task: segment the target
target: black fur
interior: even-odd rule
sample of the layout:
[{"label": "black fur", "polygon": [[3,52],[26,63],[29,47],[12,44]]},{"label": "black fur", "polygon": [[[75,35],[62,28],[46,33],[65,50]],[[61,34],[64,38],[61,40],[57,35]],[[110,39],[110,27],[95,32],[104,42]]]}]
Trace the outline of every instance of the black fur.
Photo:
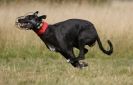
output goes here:
[{"label": "black fur", "polygon": [[[85,45],[91,46],[95,44],[96,40],[98,43],[100,48],[104,53],[108,55],[112,54],[113,50],[113,47],[110,41],[108,39],[109,47],[110,45],[110,50],[108,51],[106,51],[103,47],[99,37],[93,24],[88,21],[79,19],[70,19],[59,23],[57,23],[53,25],[49,25],[47,30],[46,31],[43,35],[39,36],[44,42],[47,46],[49,49],[49,46],[53,46],[57,52],[60,52],[66,59],[70,59],[71,64],[75,67],[80,64],[79,61],[80,60],[85,59],[84,55],[89,51],[85,48]],[[78,57],[76,58],[74,54],[73,49],[74,47],[78,48],[80,51],[80,53]]]},{"label": "black fur", "polygon": [[[108,51],[106,51],[103,47],[100,39],[94,26],[91,22],[85,20],[77,19],[70,19],[65,21],[64,21],[51,25],[49,25],[46,31],[46,32],[39,36],[50,50],[53,50],[60,53],[75,67],[83,67],[88,65],[86,63],[82,64],[78,61],[85,59],[85,55],[88,51],[85,47],[85,45],[91,46],[90,47],[94,45],[97,40],[99,47],[102,51],[103,52],[108,55],[111,55],[113,51],[113,47],[111,42],[108,39],[108,43],[110,47],[110,50]],[[78,57],[75,56],[73,50],[74,47],[76,47],[80,52]],[[41,18],[44,19],[47,17],[44,15],[39,17],[39,23]],[[35,31],[36,32],[37,30],[35,26],[29,29],[31,29]],[[34,23],[33,25],[35,25]],[[34,15],[35,17],[35,14]]]}]

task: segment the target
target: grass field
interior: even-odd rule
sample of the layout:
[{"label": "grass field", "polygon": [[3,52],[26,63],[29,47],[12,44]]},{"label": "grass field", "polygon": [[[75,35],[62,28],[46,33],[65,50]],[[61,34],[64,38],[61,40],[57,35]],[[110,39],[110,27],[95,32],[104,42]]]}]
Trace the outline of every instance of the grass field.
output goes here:
[{"label": "grass field", "polygon": [[[12,3],[10,5],[4,4],[0,6],[0,85],[133,85],[133,27],[133,11],[132,13],[133,6],[133,2],[120,2],[116,1],[110,4],[99,6],[90,5],[83,3],[80,5],[72,3],[60,5],[58,4],[53,4],[34,2],[28,4],[24,2],[20,4],[20,3],[16,4]],[[93,48],[86,47],[89,49],[89,53],[86,54],[86,61],[90,65],[82,70],[74,68],[69,64],[66,61],[60,54],[54,52],[50,52],[43,43],[37,36],[34,32],[30,31],[20,30],[14,26],[16,17],[23,15],[28,12],[34,11],[39,10],[41,15],[46,13],[47,17],[46,21],[51,24],[68,19],[73,18],[85,19],[90,21],[94,24],[103,43],[105,48],[108,49],[107,39],[111,40],[114,46],[114,51],[113,55],[109,56],[102,53],[99,49],[97,43]],[[78,54],[78,50],[75,49],[75,53]]]}]

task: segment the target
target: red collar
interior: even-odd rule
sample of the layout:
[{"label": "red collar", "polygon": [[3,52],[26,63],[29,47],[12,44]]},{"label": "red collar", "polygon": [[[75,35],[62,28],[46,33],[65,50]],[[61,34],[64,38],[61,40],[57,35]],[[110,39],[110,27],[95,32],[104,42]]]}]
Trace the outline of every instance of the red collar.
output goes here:
[{"label": "red collar", "polygon": [[39,35],[43,34],[47,29],[48,27],[48,23],[44,22],[40,23],[42,24],[40,28],[36,33]]}]

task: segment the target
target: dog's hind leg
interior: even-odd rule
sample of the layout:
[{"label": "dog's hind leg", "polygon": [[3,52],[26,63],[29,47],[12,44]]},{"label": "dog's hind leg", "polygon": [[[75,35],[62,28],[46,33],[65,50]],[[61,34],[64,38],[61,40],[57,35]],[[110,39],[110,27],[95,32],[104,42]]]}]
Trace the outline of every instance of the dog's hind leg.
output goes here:
[{"label": "dog's hind leg", "polygon": [[[84,53],[85,55],[88,51],[88,49],[84,48]],[[80,46],[78,46],[76,45],[75,47],[80,50]]]},{"label": "dog's hind leg", "polygon": [[79,61],[73,61],[74,58],[71,56],[74,56],[73,53],[68,53],[63,51],[59,52],[67,59],[67,62],[72,63],[70,64],[74,67],[80,67],[81,68]]}]

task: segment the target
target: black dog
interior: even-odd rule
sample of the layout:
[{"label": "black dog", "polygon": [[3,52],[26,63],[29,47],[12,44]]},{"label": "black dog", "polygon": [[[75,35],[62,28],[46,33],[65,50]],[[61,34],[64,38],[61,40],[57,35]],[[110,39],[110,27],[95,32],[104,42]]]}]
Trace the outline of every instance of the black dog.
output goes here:
[{"label": "black dog", "polygon": [[[79,67],[81,68],[87,66],[87,63],[81,63],[78,61],[85,59],[85,56],[84,56],[88,51],[85,47],[85,45],[91,46],[90,47],[94,45],[97,40],[99,47],[105,54],[110,55],[111,55],[113,51],[113,47],[111,42],[108,39],[108,43],[110,47],[110,50],[108,51],[106,51],[103,47],[99,37],[96,30],[94,26],[91,22],[85,20],[77,19],[71,19],[61,22],[51,25],[49,25],[41,20],[46,18],[46,15],[40,16],[36,15],[38,14],[38,11],[34,13],[23,17],[19,17],[17,20],[16,24],[19,25],[20,28],[28,29],[32,29],[34,32],[38,34],[38,35],[43,41],[49,49],[53,51],[60,52],[67,60],[68,61],[75,67]],[[80,52],[78,57],[75,57],[73,50],[74,47],[76,47]]]}]

